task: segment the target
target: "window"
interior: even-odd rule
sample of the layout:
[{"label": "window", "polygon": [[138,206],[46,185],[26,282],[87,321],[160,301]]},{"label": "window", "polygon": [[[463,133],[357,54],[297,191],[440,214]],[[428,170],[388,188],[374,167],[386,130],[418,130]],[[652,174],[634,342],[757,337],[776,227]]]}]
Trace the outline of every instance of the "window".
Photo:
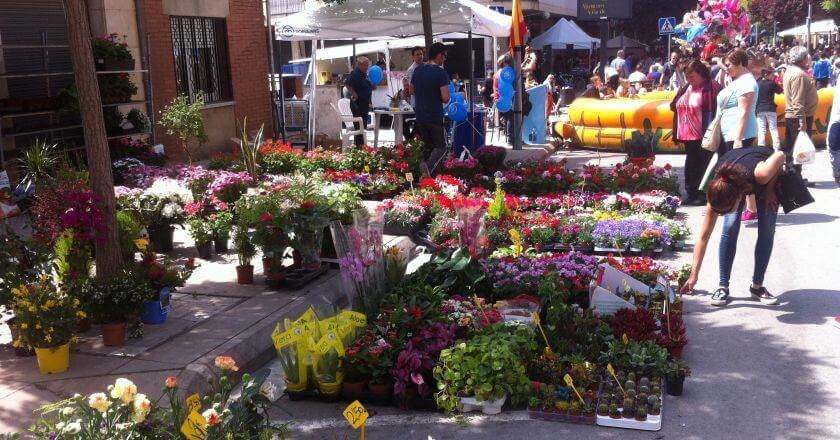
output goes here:
[{"label": "window", "polygon": [[182,17],[172,16],[171,23],[177,93],[186,95],[192,103],[197,93],[204,92],[204,103],[209,103],[232,100],[232,95],[225,19],[198,17]]}]

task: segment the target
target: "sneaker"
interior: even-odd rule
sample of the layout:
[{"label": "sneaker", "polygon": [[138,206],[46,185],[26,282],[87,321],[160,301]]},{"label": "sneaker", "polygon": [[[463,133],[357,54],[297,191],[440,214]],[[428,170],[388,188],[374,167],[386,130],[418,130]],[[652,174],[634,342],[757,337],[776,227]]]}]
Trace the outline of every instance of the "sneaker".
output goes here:
[{"label": "sneaker", "polygon": [[767,291],[767,289],[763,287],[756,288],[750,287],[750,292],[752,296],[757,298],[761,303],[768,305],[774,305],[778,304],[778,299]]},{"label": "sneaker", "polygon": [[729,299],[729,288],[721,287],[716,290],[712,296],[710,301],[711,305],[716,306],[724,306],[728,303]]},{"label": "sneaker", "polygon": [[742,214],[741,219],[741,221],[746,221],[753,220],[758,218],[757,213],[753,212],[748,209],[745,209]]}]

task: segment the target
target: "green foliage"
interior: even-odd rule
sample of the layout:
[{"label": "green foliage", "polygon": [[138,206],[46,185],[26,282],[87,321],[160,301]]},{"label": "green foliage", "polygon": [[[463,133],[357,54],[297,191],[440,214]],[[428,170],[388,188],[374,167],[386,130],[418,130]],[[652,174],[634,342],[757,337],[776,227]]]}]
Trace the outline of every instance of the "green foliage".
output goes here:
[{"label": "green foliage", "polygon": [[213,230],[211,224],[206,220],[199,218],[193,218],[188,222],[189,226],[189,233],[195,242],[196,246],[200,246],[213,240]]},{"label": "green foliage", "polygon": [[146,301],[150,287],[146,282],[138,277],[130,270],[123,271],[106,279],[93,279],[86,282],[80,287],[78,295],[84,306],[90,313],[92,318],[97,322],[106,324],[126,322],[129,318],[140,314],[143,305]]},{"label": "green foliage", "polygon": [[117,225],[119,233],[120,246],[123,254],[125,255],[134,253],[137,248],[135,240],[139,238],[142,226],[129,211],[118,211],[116,215]]},{"label": "green foliage", "polygon": [[505,217],[509,214],[507,206],[505,199],[505,193],[500,183],[498,181],[496,184],[495,196],[493,201],[488,207],[487,213],[487,217],[495,219],[499,219]]},{"label": "green foliage", "polygon": [[137,108],[133,108],[124,118],[131,123],[135,128],[137,130],[142,131],[147,131],[150,127],[150,122],[146,114]]},{"label": "green foliage", "polygon": [[440,286],[448,292],[458,292],[464,295],[469,296],[480,289],[480,284],[487,278],[478,260],[472,257],[467,248],[460,248],[451,253],[446,252],[435,255],[422,272],[426,274],[428,283]]},{"label": "green foliage", "polygon": [[822,0],[821,5],[824,10],[828,12],[840,12],[840,0]]},{"label": "green foliage", "polygon": [[225,238],[229,237],[234,225],[234,217],[232,212],[228,211],[223,211],[212,215],[209,219],[210,226],[213,233],[214,237]]},{"label": "green foliage", "polygon": [[441,350],[439,365],[434,368],[434,375],[438,383],[438,392],[435,396],[438,407],[449,413],[456,411],[460,396],[474,396],[481,401],[491,401],[496,400],[507,394],[514,404],[525,403],[530,393],[530,381],[527,376],[523,360],[518,353],[517,338],[503,332],[499,332],[491,336],[485,335],[478,335],[468,341],[459,343],[452,348]]},{"label": "green foliage", "polygon": [[234,235],[234,244],[237,253],[240,266],[246,266],[250,265],[253,258],[256,254],[256,248],[252,241],[251,237],[248,230],[248,227],[244,225],[237,225]]},{"label": "green foliage", "polygon": [[600,362],[605,363],[610,363],[617,369],[622,369],[641,372],[643,374],[663,374],[668,360],[668,351],[654,342],[650,341],[639,341],[631,340],[625,345],[622,340],[610,336],[606,343],[606,351],[602,352],[600,358]]},{"label": "green foliage", "polygon": [[21,182],[27,190],[36,185],[39,180],[50,179],[54,177],[56,169],[62,161],[61,153],[58,150],[58,145],[54,143],[47,143],[46,140],[39,139],[30,147],[22,151],[22,156],[18,160],[19,167],[24,176]]},{"label": "green foliage", "polygon": [[259,150],[262,145],[264,126],[262,124],[251,142],[249,139],[247,128],[247,116],[242,123],[240,131],[240,137],[239,141],[242,160],[245,169],[256,182],[260,173],[258,155],[259,157]]},{"label": "green foliage", "polygon": [[64,283],[68,283],[80,278],[86,278],[90,276],[90,271],[92,264],[92,260],[88,246],[74,246],[75,242],[73,231],[68,229],[62,232],[55,244],[54,249],[55,260],[53,264],[55,272],[60,282]]},{"label": "green foliage", "polygon": [[192,152],[189,146],[189,141],[194,138],[200,145],[207,141],[207,136],[204,129],[203,117],[201,110],[204,104],[204,95],[200,93],[196,95],[194,102],[190,103],[187,96],[183,95],[178,96],[163,110],[159,123],[167,130],[167,134],[177,137],[181,142],[181,146],[188,158],[190,164],[192,164]]},{"label": "green foliage", "polygon": [[92,45],[93,55],[95,59],[112,60],[128,60],[133,58],[131,53],[125,40],[126,36],[124,34],[121,39],[118,34],[112,33],[104,38],[100,37],[94,38]]}]

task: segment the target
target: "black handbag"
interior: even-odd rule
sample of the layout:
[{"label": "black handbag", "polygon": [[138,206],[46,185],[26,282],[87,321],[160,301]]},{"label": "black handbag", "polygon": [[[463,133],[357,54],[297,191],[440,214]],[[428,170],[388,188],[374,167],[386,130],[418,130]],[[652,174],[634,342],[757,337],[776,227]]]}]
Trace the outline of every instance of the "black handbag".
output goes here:
[{"label": "black handbag", "polygon": [[781,171],[777,182],[778,194],[778,200],[783,209],[784,213],[786,214],[796,209],[814,202],[814,200],[800,174],[793,169],[786,167]]}]

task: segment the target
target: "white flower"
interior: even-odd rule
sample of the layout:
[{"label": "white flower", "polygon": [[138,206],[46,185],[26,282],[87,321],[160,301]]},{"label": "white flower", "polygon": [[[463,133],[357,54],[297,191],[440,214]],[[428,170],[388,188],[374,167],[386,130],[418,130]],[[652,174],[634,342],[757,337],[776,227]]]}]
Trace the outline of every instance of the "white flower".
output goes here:
[{"label": "white flower", "polygon": [[61,410],[61,415],[68,417],[73,415],[75,411],[74,408],[70,407],[66,407]]},{"label": "white flower", "polygon": [[88,404],[93,408],[102,413],[106,412],[111,405],[111,402],[104,393],[95,393],[90,395],[88,399]]},{"label": "white flower", "polygon": [[269,381],[265,381],[260,388],[260,393],[267,397],[271,401],[275,401],[278,397],[278,390],[277,386],[273,383]]},{"label": "white flower", "polygon": [[68,423],[61,432],[65,434],[69,434],[71,435],[78,434],[82,429],[81,425],[79,421],[73,421],[75,422]]},{"label": "white flower", "polygon": [[140,393],[135,396],[133,402],[134,412],[133,417],[135,422],[140,423],[144,421],[149,413],[151,409],[151,402],[147,398],[145,394]]},{"label": "white flower", "polygon": [[137,393],[137,387],[133,382],[125,378],[118,378],[115,383],[114,387],[111,389],[110,396],[114,399],[120,399],[124,403],[129,403],[133,401],[135,396]]}]

